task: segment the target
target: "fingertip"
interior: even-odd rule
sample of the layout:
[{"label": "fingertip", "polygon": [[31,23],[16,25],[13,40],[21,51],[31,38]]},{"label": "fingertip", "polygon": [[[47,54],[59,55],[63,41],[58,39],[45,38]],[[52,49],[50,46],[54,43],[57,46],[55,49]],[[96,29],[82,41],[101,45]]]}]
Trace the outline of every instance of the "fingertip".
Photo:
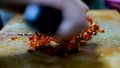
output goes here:
[{"label": "fingertip", "polygon": [[56,36],[62,38],[68,38],[74,35],[75,35],[83,30],[87,29],[88,26],[86,22],[81,23],[83,22],[76,23],[73,21],[63,21],[58,29],[56,33]]},{"label": "fingertip", "polygon": [[56,33],[57,36],[61,38],[66,38],[70,37],[73,33],[72,32],[72,27],[73,27],[71,23],[67,21],[63,21],[59,27]]}]

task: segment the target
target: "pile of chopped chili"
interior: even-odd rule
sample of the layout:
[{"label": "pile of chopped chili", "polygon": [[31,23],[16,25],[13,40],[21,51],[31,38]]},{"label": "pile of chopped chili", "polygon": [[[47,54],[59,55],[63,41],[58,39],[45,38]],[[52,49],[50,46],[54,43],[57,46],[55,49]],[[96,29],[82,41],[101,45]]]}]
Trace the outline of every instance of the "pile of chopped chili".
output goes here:
[{"label": "pile of chopped chili", "polygon": [[38,50],[42,51],[50,55],[64,56],[68,56],[69,55],[74,54],[80,51],[80,47],[87,44],[87,41],[91,39],[92,37],[93,36],[97,34],[97,32],[102,32],[103,34],[104,30],[105,29],[100,28],[98,24],[93,21],[92,18],[88,17],[87,20],[88,24],[88,28],[85,30],[75,35],[68,39],[62,39],[58,38],[51,34],[46,34],[38,32],[35,33],[35,35],[29,37],[29,41],[30,49],[27,51],[31,53],[32,52]]}]

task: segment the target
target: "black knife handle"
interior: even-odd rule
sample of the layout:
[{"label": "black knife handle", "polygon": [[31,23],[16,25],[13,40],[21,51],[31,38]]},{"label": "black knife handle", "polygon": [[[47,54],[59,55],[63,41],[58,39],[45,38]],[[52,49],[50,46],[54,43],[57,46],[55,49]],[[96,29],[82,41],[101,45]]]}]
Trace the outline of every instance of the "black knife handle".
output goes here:
[{"label": "black knife handle", "polygon": [[37,30],[41,31],[39,32],[48,33],[55,33],[62,20],[62,14],[60,10],[53,8],[44,6],[32,5],[33,6],[28,6],[28,9],[27,7],[25,14],[24,12],[24,17],[27,22],[32,26],[36,28],[37,28]]}]

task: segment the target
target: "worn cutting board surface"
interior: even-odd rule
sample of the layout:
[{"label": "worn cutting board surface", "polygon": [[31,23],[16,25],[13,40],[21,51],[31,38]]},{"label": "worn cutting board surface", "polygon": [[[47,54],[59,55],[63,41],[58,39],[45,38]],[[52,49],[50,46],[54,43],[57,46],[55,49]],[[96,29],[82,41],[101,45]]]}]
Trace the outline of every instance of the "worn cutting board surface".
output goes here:
[{"label": "worn cutting board surface", "polygon": [[120,68],[120,15],[117,11],[113,10],[92,10],[88,12],[88,15],[92,17],[94,21],[98,22],[98,23],[101,27],[105,29],[105,33],[98,33],[98,35],[93,37],[92,40],[90,40],[88,45],[80,48],[83,51],[75,55],[71,56],[67,58],[62,58],[55,56],[50,56],[43,53],[39,51],[35,52],[31,54],[27,53],[27,50],[29,46],[28,43],[28,37],[26,36],[17,36],[17,39],[15,40],[9,40],[10,35],[16,35],[19,33],[34,33],[35,31],[34,29],[29,27],[23,20],[21,15],[17,15],[10,21],[8,23],[0,32],[0,68]]}]

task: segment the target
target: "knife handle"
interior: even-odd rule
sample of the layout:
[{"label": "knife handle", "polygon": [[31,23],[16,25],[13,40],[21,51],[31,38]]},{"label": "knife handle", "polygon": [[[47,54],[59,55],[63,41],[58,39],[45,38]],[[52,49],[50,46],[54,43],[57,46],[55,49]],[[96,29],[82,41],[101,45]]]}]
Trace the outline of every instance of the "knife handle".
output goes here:
[{"label": "knife handle", "polygon": [[41,14],[42,8],[42,7],[37,5],[31,4],[33,5],[29,5],[27,6],[23,15],[24,19],[30,22],[31,23],[32,23],[37,20],[38,16]]},{"label": "knife handle", "polygon": [[33,5],[35,4],[31,5],[28,5],[24,13],[24,18],[28,23],[30,25],[35,28],[41,32],[46,33],[55,33],[60,24],[62,20],[62,14],[60,10],[49,7],[43,6]]}]

